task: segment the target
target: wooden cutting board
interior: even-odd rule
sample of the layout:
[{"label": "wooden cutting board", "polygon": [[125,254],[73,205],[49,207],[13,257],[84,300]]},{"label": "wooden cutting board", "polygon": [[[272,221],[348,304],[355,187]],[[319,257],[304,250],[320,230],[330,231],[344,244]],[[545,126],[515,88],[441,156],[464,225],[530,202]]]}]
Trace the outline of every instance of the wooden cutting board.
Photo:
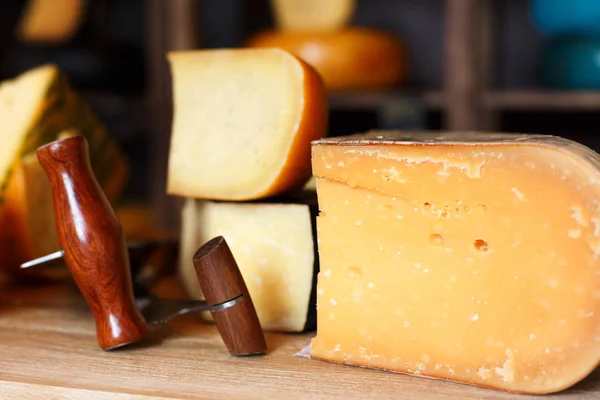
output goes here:
[{"label": "wooden cutting board", "polygon": [[94,323],[90,312],[78,292],[68,285],[4,291],[0,295],[0,399],[84,399],[88,400],[157,399],[434,399],[600,399],[600,369],[574,388],[557,395],[539,397],[510,394],[453,383],[341,365],[293,356],[308,343],[313,334],[298,335],[266,333],[270,353],[263,357],[236,358],[228,354],[214,325],[201,323],[193,314],[175,320],[157,334],[158,342],[108,353],[100,350],[96,343]]}]

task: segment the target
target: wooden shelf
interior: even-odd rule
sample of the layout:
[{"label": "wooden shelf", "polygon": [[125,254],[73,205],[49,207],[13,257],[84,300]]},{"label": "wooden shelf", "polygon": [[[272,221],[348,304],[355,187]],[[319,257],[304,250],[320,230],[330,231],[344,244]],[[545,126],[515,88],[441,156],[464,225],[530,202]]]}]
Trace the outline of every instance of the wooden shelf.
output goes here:
[{"label": "wooden shelf", "polygon": [[329,99],[331,109],[373,109],[383,107],[401,100],[412,100],[422,103],[424,107],[433,108],[440,108],[443,104],[443,92],[439,91],[420,91],[413,89],[402,89],[374,92],[356,92],[334,93],[330,94]]},{"label": "wooden shelf", "polygon": [[445,0],[446,8],[444,84],[445,90],[442,101],[446,114],[447,130],[497,130],[499,123],[498,112],[506,110],[533,111],[590,111],[600,110],[600,91],[576,91],[537,89],[499,90],[493,89],[493,79],[497,74],[497,60],[500,55],[498,51],[498,31],[502,28],[497,18],[498,12],[498,3],[493,0]]},{"label": "wooden shelf", "polygon": [[483,94],[483,98],[484,106],[489,109],[496,110],[516,109],[521,110],[600,110],[600,91],[587,91],[583,92],[567,91],[534,90],[530,91],[514,91],[492,91]]},{"label": "wooden shelf", "polygon": [[[600,110],[600,91],[569,91],[537,90],[495,90],[482,93],[481,105],[483,109],[495,111],[512,110]],[[330,95],[330,106],[334,109],[362,109],[379,108],[399,100],[412,99],[423,104],[426,108],[447,108],[447,95],[442,91],[427,91],[421,92],[414,90],[397,90],[385,92],[360,92],[338,93]]]}]

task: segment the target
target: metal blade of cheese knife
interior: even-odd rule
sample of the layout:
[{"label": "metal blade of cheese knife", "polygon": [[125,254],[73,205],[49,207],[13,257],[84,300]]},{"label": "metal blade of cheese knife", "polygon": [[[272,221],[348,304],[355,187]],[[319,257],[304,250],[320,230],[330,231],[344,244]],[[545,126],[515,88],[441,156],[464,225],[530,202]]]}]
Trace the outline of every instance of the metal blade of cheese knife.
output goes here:
[{"label": "metal blade of cheese knife", "polygon": [[208,311],[211,312],[221,311],[245,301],[245,297],[243,294],[235,298],[220,304],[210,305],[205,301],[201,300],[180,300],[163,298],[149,294],[149,296],[136,296],[136,303],[140,311],[148,323],[155,324],[165,323],[179,316],[190,313],[197,312],[195,313]]},{"label": "metal blade of cheese knife", "polygon": [[147,322],[154,324],[165,323],[176,317],[189,313],[195,312],[212,311],[221,311],[237,304],[244,300],[244,296],[241,295],[223,303],[215,305],[209,305],[205,300],[191,300],[169,299],[154,295],[148,288],[148,286],[142,282],[133,280],[133,291],[137,307],[143,315]]},{"label": "metal blade of cheese knife", "polygon": [[[128,248],[132,258],[139,254],[148,252],[160,246],[167,245],[173,245],[177,244],[177,240],[173,239],[162,239],[158,240],[154,240],[132,241],[128,243]],[[21,269],[42,267],[49,266],[62,266],[64,254],[63,249],[55,252],[30,260],[20,265]]]},{"label": "metal blade of cheese knife", "polygon": [[40,266],[51,265],[58,265],[62,262],[64,255],[64,250],[60,250],[53,253],[48,254],[21,264],[20,268],[22,269]]},{"label": "metal blade of cheese knife", "polygon": [[[143,279],[133,279],[133,290],[136,304],[148,323],[155,324],[165,323],[179,316],[190,313],[197,312],[210,312],[221,311],[238,304],[245,300],[244,294],[223,303],[214,305],[209,305],[206,301],[200,300],[182,300],[162,298],[154,295],[147,289],[147,286]],[[64,250],[60,250],[26,262],[21,265],[22,269],[29,268],[63,265]],[[129,242],[128,246],[132,259],[136,256],[163,245],[174,245],[178,241],[171,239],[164,239],[162,240]]]},{"label": "metal blade of cheese knife", "polygon": [[[134,280],[133,283],[133,288],[136,305],[142,313],[148,323],[156,324],[165,323],[179,316],[190,313],[197,312],[210,312],[221,311],[240,303],[246,299],[242,295],[223,303],[215,305],[209,305],[206,301],[200,300],[182,300],[162,298],[154,295],[149,291],[144,283]],[[21,268],[27,268],[41,266],[45,266],[53,264],[60,265],[63,259],[64,252],[61,250],[35,259],[22,264]],[[148,244],[142,243],[132,243],[129,249],[141,249]]]},{"label": "metal blade of cheese knife", "polygon": [[202,312],[206,311],[211,312],[221,311],[238,304],[245,300],[245,296],[243,294],[223,303],[214,305],[209,305],[205,300],[190,300],[170,299],[157,296],[151,292],[146,284],[137,280],[132,281],[135,300],[138,308],[148,323],[155,324],[165,323],[179,316],[194,312]]}]

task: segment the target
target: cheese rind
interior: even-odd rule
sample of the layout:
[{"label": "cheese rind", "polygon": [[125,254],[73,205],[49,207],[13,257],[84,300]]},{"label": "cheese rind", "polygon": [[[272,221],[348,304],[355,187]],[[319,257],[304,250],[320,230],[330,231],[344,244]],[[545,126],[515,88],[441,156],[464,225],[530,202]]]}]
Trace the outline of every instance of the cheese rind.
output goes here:
[{"label": "cheese rind", "polygon": [[[231,249],[255,306],[262,328],[269,331],[299,332],[314,327],[316,244],[314,240],[316,209],[305,203],[246,203],[220,202],[186,199],[182,212],[182,227],[179,263],[180,276],[189,294],[194,298],[204,299],[192,261],[193,255],[200,246],[214,237],[223,235]],[[211,319],[207,313],[204,318]]]},{"label": "cheese rind", "polygon": [[274,47],[286,50],[297,56],[315,68],[322,78],[327,89],[332,92],[382,89],[402,83],[406,76],[407,54],[404,44],[390,33],[380,30],[369,28],[348,28],[340,31],[322,32],[302,32],[268,31],[262,32],[252,37],[247,43],[247,47],[254,48]]},{"label": "cheese rind", "polygon": [[326,360],[457,381],[509,391],[529,393],[553,393],[575,384],[596,368],[600,358],[600,156],[575,142],[550,136],[375,132],[366,135],[317,141],[313,145],[313,171],[316,178],[320,213],[317,221],[321,270],[318,279],[318,313],[317,336],[312,340],[311,357]]},{"label": "cheese rind", "polygon": [[327,96],[320,77],[310,66],[287,52],[277,49],[238,49],[234,50],[208,50],[170,53],[169,58],[173,75],[174,115],[169,159],[167,189],[168,193],[188,197],[223,200],[246,200],[266,198],[301,188],[311,175],[310,158],[310,142],[325,136],[328,120]]}]

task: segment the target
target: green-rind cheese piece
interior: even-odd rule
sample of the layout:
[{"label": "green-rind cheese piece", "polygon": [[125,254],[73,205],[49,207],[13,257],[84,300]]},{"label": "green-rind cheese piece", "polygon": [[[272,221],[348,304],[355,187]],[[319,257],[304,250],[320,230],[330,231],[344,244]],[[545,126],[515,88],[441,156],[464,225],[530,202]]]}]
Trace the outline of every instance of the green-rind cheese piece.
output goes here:
[{"label": "green-rind cheese piece", "polygon": [[[26,154],[34,152],[40,147],[56,139],[60,133],[66,130],[74,130],[87,139],[90,151],[90,161],[96,177],[103,188],[113,179],[126,179],[126,168],[123,155],[117,145],[110,137],[106,129],[94,114],[90,106],[72,89],[66,76],[54,65],[45,65],[30,70],[11,80],[0,83],[0,134],[4,144],[3,149],[0,149],[0,204],[4,199],[4,193],[12,172],[14,164]],[[110,193],[108,197],[116,197],[119,193]],[[121,183],[114,192],[120,192]]]}]

